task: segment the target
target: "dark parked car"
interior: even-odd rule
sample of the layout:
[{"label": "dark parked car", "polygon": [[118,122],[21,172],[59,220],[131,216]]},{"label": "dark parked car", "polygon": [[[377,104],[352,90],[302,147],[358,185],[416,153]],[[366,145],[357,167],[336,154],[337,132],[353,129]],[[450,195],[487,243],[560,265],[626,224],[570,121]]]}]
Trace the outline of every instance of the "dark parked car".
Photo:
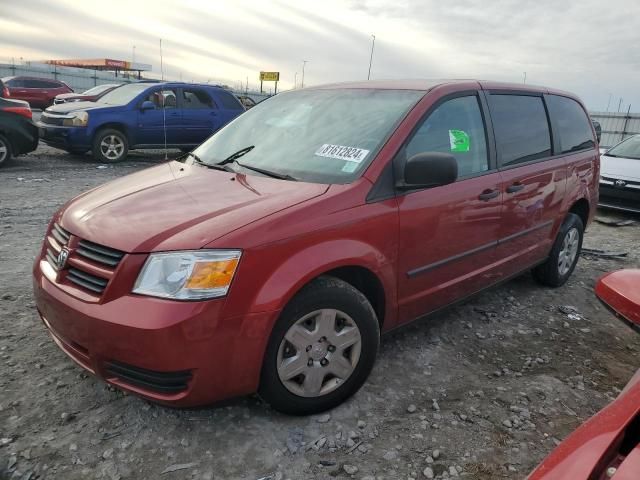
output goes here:
[{"label": "dark parked car", "polygon": [[601,207],[630,212],[640,213],[640,135],[633,135],[606,151],[601,156],[600,193],[599,203]]},{"label": "dark parked car", "polygon": [[2,80],[7,90],[7,98],[22,100],[28,102],[32,108],[45,108],[53,103],[54,98],[58,95],[66,93],[72,93],[73,91],[70,87],[63,82],[45,78],[18,76],[6,77]]},{"label": "dark parked car", "polygon": [[360,388],[374,365],[381,334],[531,269],[540,284],[558,288],[569,279],[580,257],[583,234],[596,209],[599,161],[594,131],[583,104],[570,93],[518,84],[468,81],[393,81],[330,85],[281,93],[245,112],[194,150],[184,162],[168,162],[121,178],[82,194],[54,214],[33,270],[36,305],[44,324],[60,347],[81,366],[117,387],[175,407],[199,405],[258,391],[275,409],[299,415],[334,408]]},{"label": "dark parked car", "polygon": [[54,98],[54,104],[84,101],[97,101],[102,96],[120,86],[120,84],[104,84],[96,86],[81,93],[66,93],[58,95]]},{"label": "dark parked car", "polygon": [[82,153],[92,150],[94,157],[102,162],[117,162],[125,159],[129,150],[167,147],[190,150],[244,111],[243,107],[234,95],[218,86],[181,83],[153,83],[141,82],[121,86],[104,95],[96,102],[77,102],[55,105],[45,110],[38,123],[41,139],[46,144],[75,153]]},{"label": "dark parked car", "polygon": [[7,163],[12,157],[22,154],[28,153],[36,149],[38,142],[38,133],[37,128],[32,121],[32,112],[28,104],[22,101],[0,98],[0,166]]}]

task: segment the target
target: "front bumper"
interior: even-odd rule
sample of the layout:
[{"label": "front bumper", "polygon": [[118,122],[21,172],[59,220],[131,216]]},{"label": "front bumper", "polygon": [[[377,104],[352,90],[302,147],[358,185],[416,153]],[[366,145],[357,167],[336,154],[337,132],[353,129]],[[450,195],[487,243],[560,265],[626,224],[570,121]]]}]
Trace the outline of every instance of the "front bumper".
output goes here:
[{"label": "front bumper", "polygon": [[59,347],[79,365],[112,385],[159,403],[183,407],[209,404],[232,397],[256,392],[258,385],[265,345],[278,312],[255,313],[239,317],[223,318],[224,299],[201,302],[180,302],[129,294],[104,303],[93,303],[74,297],[43,274],[41,264],[46,260],[37,260],[34,269],[34,292],[38,311],[46,327]]},{"label": "front bumper", "polygon": [[640,182],[625,182],[625,186],[616,186],[615,182],[620,180],[607,179],[599,183],[599,200],[598,205],[607,208],[624,211],[640,213]]},{"label": "front bumper", "polygon": [[92,145],[92,136],[88,127],[74,127],[54,126],[40,122],[36,123],[41,141],[46,144],[53,147],[69,150],[73,150],[90,149]]}]

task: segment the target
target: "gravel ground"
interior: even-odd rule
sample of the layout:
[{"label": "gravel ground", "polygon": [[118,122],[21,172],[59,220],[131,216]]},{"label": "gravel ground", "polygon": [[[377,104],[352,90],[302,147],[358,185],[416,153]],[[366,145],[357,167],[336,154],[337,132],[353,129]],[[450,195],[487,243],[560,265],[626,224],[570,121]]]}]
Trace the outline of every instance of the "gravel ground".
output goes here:
[{"label": "gravel ground", "polygon": [[594,281],[603,273],[618,268],[640,266],[640,225],[615,228],[594,222],[584,242],[587,247],[630,252],[624,260],[600,259],[583,255],[570,282],[558,290],[541,288],[527,274],[482,294],[465,303],[383,338],[380,355],[369,381],[351,400],[327,414],[313,417],[289,417],[273,412],[255,396],[196,411],[163,408],[113,389],[81,370],[56,347],[37,318],[31,291],[31,266],[50,216],[70,197],[114,178],[160,162],[164,156],[156,151],[132,155],[126,163],[108,167],[42,147],[0,170],[0,260],[2,275],[0,308],[0,479],[143,479],[150,478],[183,479],[410,479],[463,477],[477,479],[522,478],[569,433],[615,397],[640,364],[640,337],[608,313],[593,296]]}]

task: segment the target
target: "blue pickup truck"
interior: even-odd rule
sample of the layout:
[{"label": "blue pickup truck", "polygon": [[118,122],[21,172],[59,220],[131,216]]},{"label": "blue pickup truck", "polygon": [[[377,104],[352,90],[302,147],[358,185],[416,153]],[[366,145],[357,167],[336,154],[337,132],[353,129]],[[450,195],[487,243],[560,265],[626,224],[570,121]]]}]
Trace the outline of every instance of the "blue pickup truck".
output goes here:
[{"label": "blue pickup truck", "polygon": [[187,151],[198,145],[216,131],[243,112],[244,108],[235,96],[223,88],[206,84],[192,84],[172,82],[151,83],[141,82],[121,86],[108,93],[95,102],[77,102],[54,105],[43,112],[38,123],[40,138],[46,144],[76,154],[83,154],[90,150],[96,159],[105,163],[112,163],[124,160],[129,150],[156,148],[177,148]]}]

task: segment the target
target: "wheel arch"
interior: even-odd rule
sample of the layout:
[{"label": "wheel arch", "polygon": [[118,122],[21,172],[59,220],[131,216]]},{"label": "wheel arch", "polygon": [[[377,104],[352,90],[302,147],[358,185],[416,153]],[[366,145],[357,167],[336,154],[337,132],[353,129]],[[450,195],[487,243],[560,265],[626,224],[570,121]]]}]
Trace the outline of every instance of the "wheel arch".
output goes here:
[{"label": "wheel arch", "polygon": [[129,147],[131,150],[131,133],[128,126],[124,123],[115,121],[107,122],[101,124],[95,128],[92,140],[93,141],[100,132],[106,129],[113,129],[117,130],[121,132],[126,136]]},{"label": "wheel arch", "polygon": [[584,197],[575,201],[571,206],[567,212],[575,214],[581,218],[584,228],[586,229],[590,216],[591,211],[589,201]]}]

